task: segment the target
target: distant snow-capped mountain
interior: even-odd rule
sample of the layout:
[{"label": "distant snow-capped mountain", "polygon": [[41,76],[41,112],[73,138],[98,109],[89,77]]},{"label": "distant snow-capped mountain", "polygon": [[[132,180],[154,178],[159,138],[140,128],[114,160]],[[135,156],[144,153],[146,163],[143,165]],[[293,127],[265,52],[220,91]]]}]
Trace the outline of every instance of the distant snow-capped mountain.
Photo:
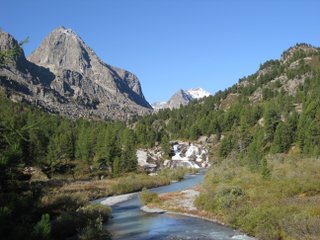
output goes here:
[{"label": "distant snow-capped mountain", "polygon": [[201,98],[210,96],[211,94],[207,91],[201,88],[193,88],[186,91],[186,92],[190,94],[193,99],[199,99]]},{"label": "distant snow-capped mountain", "polygon": [[157,111],[161,109],[169,108],[171,109],[178,108],[182,105],[186,105],[191,101],[195,99],[200,99],[204,97],[210,96],[211,94],[205,90],[201,88],[194,88],[187,90],[183,90],[181,89],[176,92],[167,102],[156,102],[152,104],[153,110]]}]

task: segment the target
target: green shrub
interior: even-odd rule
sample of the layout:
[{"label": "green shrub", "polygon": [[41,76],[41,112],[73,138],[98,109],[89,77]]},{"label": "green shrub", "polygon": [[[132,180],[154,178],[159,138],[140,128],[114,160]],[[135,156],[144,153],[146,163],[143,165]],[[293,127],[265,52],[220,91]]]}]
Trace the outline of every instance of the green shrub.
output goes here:
[{"label": "green shrub", "polygon": [[[96,231],[99,231],[97,223],[97,219],[101,219],[102,223],[106,221],[111,217],[111,208],[100,204],[90,204],[80,208],[75,212],[64,213],[60,216],[56,220],[53,225],[52,234],[55,239],[63,239],[74,236],[80,231],[83,236],[88,236],[89,232],[96,227],[97,227]],[[86,238],[89,239],[91,238]]]},{"label": "green shrub", "polygon": [[99,217],[94,220],[90,220],[86,226],[82,229],[78,235],[79,239],[82,240],[104,240],[111,239],[110,237],[103,228],[103,219],[100,217]]},{"label": "green shrub", "polygon": [[51,229],[50,218],[49,214],[43,214],[40,221],[35,224],[33,235],[34,239],[37,239],[46,240],[50,239]]},{"label": "green shrub", "polygon": [[242,199],[245,197],[245,194],[243,190],[240,187],[236,186],[223,186],[219,189],[217,189],[217,192],[214,197],[214,201],[216,202],[217,209],[220,210],[227,210],[233,207],[236,207],[238,202],[243,200]]},{"label": "green shrub", "polygon": [[86,218],[84,219],[94,220],[98,218],[101,218],[103,222],[107,221],[111,216],[112,212],[111,208],[108,206],[107,206],[100,204],[90,204],[88,205],[87,205],[78,209],[77,214],[78,214],[80,218]]},{"label": "green shrub", "polygon": [[252,209],[246,216],[239,220],[241,227],[245,232],[250,233],[258,237],[258,239],[267,240],[280,239],[280,232],[281,234],[279,223],[279,219],[282,219],[284,213],[279,207],[263,206]]},{"label": "green shrub", "polygon": [[157,193],[148,191],[149,190],[144,189],[140,194],[139,196],[142,203],[145,205],[152,203],[160,202],[159,201],[159,197]]}]

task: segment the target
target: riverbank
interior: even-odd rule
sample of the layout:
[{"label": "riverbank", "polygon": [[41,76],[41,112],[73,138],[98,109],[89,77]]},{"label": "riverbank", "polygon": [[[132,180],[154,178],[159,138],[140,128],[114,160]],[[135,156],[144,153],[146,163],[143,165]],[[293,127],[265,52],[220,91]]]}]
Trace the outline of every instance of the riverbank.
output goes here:
[{"label": "riverbank", "polygon": [[[140,178],[126,179],[126,182],[124,182],[123,178],[119,178],[120,181],[117,181],[116,185],[112,188],[116,190],[113,194],[106,194],[101,197],[99,193],[99,198],[96,197],[92,202],[96,203],[100,203],[108,206],[112,206],[117,204],[131,199],[138,195],[143,189],[151,189],[166,185],[173,184],[185,179],[186,175],[193,176],[192,174],[198,173],[199,170],[183,168],[180,167],[175,169],[163,169],[156,175],[148,176],[150,175],[142,175],[150,179],[141,185],[134,181]],[[130,190],[122,188],[119,189],[119,184],[124,185],[128,185],[129,181],[131,186]],[[138,175],[129,175],[132,176],[140,176]],[[134,191],[131,189],[135,189]],[[152,179],[152,181],[149,180]]]},{"label": "riverbank", "polygon": [[[206,219],[196,218],[190,215],[181,216],[170,214],[162,214],[164,210],[154,209],[159,214],[145,214],[141,212],[141,202],[151,199],[159,194],[186,190],[202,182],[204,178],[204,172],[200,172],[199,174],[193,175],[188,175],[182,181],[150,190],[144,190],[137,196],[127,201],[120,203],[113,207],[112,220],[105,226],[116,240],[131,239],[202,239],[206,240],[213,239],[237,239],[246,240],[251,239],[244,236],[244,234],[238,231],[223,225],[214,223]],[[184,191],[192,195],[192,191]]]},{"label": "riverbank", "polygon": [[[198,185],[184,190],[173,192],[161,194],[158,197],[158,199],[140,208],[140,210],[146,213],[155,214],[161,214],[166,213],[164,214],[178,215],[196,218],[204,220],[225,226],[229,226],[222,221],[220,216],[214,214],[203,210],[198,209],[195,205],[195,200],[200,194],[200,188]],[[234,239],[239,239],[254,240],[255,238],[248,236],[244,234],[242,235],[236,235],[231,238]]]},{"label": "riverbank", "polygon": [[158,201],[150,203],[142,207],[141,211],[148,213],[162,213],[180,215],[197,218],[208,221],[224,225],[226,225],[220,220],[219,216],[215,215],[199,209],[195,206],[194,202],[196,198],[200,195],[200,191],[199,186],[195,186],[184,190],[173,192],[161,194],[160,193]]},{"label": "riverbank", "polygon": [[[55,224],[52,228],[52,235],[58,239],[62,239],[75,236],[80,234],[79,229],[86,228],[87,222],[83,221],[78,216],[79,209],[85,208],[96,203],[101,204],[101,210],[104,206],[107,212],[111,212],[111,206],[121,202],[126,201],[137,196],[142,189],[151,189],[163,186],[168,185],[177,179],[182,179],[184,175],[188,172],[188,169],[177,168],[163,171],[153,177],[146,174],[137,174],[131,173],[120,177],[100,180],[60,180],[58,179],[33,183],[43,190],[39,202],[39,212],[43,212],[50,215],[50,218],[54,220]],[[95,232],[100,229],[102,238],[105,236],[102,227],[102,221],[96,224],[93,220],[89,230]],[[93,214],[98,221],[100,218],[100,210]],[[99,208],[95,206],[95,210]]]},{"label": "riverbank", "polygon": [[[86,181],[76,180],[52,180],[44,182],[33,183],[42,189],[42,195],[39,200],[38,211],[48,214],[53,221],[51,228],[51,235],[56,239],[63,239],[75,237],[77,239],[84,235],[91,234],[92,239],[108,239],[108,234],[103,227],[103,223],[111,217],[111,209],[108,205],[116,204],[119,199],[125,200],[138,194],[136,192],[146,188],[152,188],[170,184],[170,179],[160,176],[149,176],[145,174],[128,174],[128,175],[116,178],[100,180],[90,180]],[[94,204],[99,202],[98,198],[110,196],[109,200],[103,199],[109,204]]]},{"label": "riverbank", "polygon": [[[156,198],[152,201],[146,205],[140,208],[140,210],[146,213],[153,214],[165,214],[186,216],[203,220],[224,226],[233,227],[227,224],[222,221],[220,216],[215,215],[211,213],[197,208],[194,203],[196,199],[200,194],[200,188],[198,185],[193,187],[179,191],[161,194]],[[245,234],[241,234],[239,235],[234,235],[231,239],[253,240],[256,239]]]},{"label": "riverbank", "polygon": [[118,195],[114,196],[107,197],[93,201],[95,203],[99,203],[105,205],[110,206],[110,207],[122,202],[126,201],[131,199],[139,194],[139,192],[134,192],[136,193],[131,193]]}]

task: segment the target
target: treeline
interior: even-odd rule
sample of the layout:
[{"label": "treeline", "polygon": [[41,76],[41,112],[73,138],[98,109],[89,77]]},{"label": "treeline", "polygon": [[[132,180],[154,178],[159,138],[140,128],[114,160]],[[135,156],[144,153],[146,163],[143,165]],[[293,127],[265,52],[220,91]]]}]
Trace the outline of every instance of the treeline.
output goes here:
[{"label": "treeline", "polygon": [[[99,171],[111,176],[117,176],[122,173],[136,171],[137,169],[136,148],[139,143],[139,139],[134,130],[128,128],[125,123],[119,122],[111,122],[107,123],[82,120],[74,121],[60,117],[51,115],[44,113],[37,109],[24,105],[13,103],[2,94],[0,104],[0,127],[1,157],[3,163],[12,163],[12,167],[23,166],[31,166],[38,167],[47,174],[49,178],[57,174],[68,174],[73,177],[92,176],[99,173]],[[3,165],[3,171],[9,169]]]}]

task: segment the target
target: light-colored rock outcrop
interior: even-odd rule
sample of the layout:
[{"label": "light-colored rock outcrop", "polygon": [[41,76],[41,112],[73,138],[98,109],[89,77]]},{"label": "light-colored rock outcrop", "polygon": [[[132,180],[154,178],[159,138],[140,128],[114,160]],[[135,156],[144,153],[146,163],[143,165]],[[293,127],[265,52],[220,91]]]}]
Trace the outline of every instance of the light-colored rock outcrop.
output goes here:
[{"label": "light-colored rock outcrop", "polygon": [[159,147],[156,147],[152,149],[138,149],[136,154],[138,161],[138,165],[146,171],[150,173],[154,172],[159,169],[164,168],[174,168],[179,167],[196,168],[205,168],[210,166],[209,159],[209,154],[207,149],[203,144],[199,144],[184,142],[180,142],[176,141],[171,143],[171,153],[169,159],[164,159],[163,153]]}]

